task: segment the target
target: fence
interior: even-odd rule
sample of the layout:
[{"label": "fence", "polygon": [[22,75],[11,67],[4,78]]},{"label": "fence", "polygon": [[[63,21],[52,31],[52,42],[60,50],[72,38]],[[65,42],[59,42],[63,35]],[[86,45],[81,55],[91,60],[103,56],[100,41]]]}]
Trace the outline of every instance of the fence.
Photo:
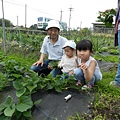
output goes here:
[{"label": "fence", "polygon": [[103,33],[114,34],[114,28],[105,28],[95,27],[93,30],[94,33]]}]

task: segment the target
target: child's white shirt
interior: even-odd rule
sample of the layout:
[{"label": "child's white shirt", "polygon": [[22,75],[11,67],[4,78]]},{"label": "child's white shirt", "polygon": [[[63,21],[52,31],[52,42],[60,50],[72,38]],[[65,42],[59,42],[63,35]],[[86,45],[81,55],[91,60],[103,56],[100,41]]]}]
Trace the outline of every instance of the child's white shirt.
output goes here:
[{"label": "child's white shirt", "polygon": [[[86,64],[86,66],[90,66],[89,65],[92,60],[96,61],[97,65],[96,63],[95,72],[96,70],[99,75],[100,75],[100,79],[102,79],[102,74],[99,67],[98,62],[91,56],[90,56],[88,61],[84,64]],[[78,65],[81,64],[81,60],[82,59],[78,58]]]},{"label": "child's white shirt", "polygon": [[70,58],[65,55],[67,54],[63,55],[61,60],[58,66],[61,68],[63,68],[62,71],[63,73],[67,73],[73,70],[77,67],[77,58],[78,57],[74,56]]}]

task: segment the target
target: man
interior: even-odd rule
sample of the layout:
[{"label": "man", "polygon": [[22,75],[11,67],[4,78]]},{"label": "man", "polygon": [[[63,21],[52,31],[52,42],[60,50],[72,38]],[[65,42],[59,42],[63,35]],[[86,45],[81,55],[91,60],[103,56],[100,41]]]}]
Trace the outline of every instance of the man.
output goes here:
[{"label": "man", "polygon": [[[66,43],[67,39],[59,35],[60,30],[60,26],[58,21],[54,20],[50,20],[52,21],[49,21],[48,26],[46,28],[48,34],[49,35],[45,37],[40,51],[41,53],[40,59],[31,66],[31,70],[36,71],[34,72],[38,72],[39,75],[47,75],[51,72],[53,77],[57,76],[56,75],[61,73],[61,69],[60,68],[52,71],[51,67],[49,65],[50,62],[53,61],[60,61],[64,53],[64,50],[62,48],[65,43]],[[47,60],[43,60],[47,57],[46,56],[48,57]]]},{"label": "man", "polygon": [[[118,5],[118,9],[115,22],[115,37],[116,35],[115,39],[116,37],[115,42],[115,46],[119,45],[118,46],[119,51],[119,61],[120,60],[120,10],[119,3]],[[111,81],[110,84],[110,85],[118,87],[120,87],[120,61],[119,62],[118,65],[118,70],[114,80],[115,81]]]}]

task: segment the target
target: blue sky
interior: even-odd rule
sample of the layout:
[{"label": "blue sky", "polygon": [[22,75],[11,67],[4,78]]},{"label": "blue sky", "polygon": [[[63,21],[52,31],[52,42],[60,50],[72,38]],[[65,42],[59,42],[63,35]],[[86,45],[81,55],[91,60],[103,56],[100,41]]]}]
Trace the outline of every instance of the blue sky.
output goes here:
[{"label": "blue sky", "polygon": [[[71,7],[71,12],[70,27],[73,28],[82,27],[80,28],[88,27],[88,28],[92,27],[92,23],[93,23],[97,20],[98,12],[106,10],[106,9],[117,8],[117,1],[119,0],[4,0],[3,4],[4,6],[4,18],[9,20],[15,25],[17,25],[17,19],[18,21],[18,25],[22,25],[25,26],[25,4],[27,5],[26,14],[26,23],[27,27],[37,23],[37,17],[43,16],[51,18],[58,20],[60,20],[61,10],[62,12],[62,21],[67,22],[68,26],[69,24],[70,9]],[[0,18],[2,18],[2,7],[0,7],[1,8],[0,13]],[[2,6],[2,2],[0,0],[0,6]]]}]

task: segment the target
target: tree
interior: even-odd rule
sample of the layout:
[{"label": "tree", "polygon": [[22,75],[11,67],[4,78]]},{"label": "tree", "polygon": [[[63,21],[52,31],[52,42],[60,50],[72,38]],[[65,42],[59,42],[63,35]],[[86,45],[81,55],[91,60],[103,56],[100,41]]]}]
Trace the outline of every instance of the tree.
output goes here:
[{"label": "tree", "polygon": [[30,29],[35,30],[37,30],[37,24],[33,24],[35,25],[31,25],[30,28]]},{"label": "tree", "polygon": [[103,22],[106,26],[107,27],[112,27],[113,19],[114,16],[116,16],[116,9],[108,9],[110,10],[100,11],[99,12],[99,16],[96,18],[98,18],[97,22]]},{"label": "tree", "polygon": [[[5,27],[13,27],[15,26],[11,23],[12,22],[6,19],[4,19],[5,23]],[[2,26],[2,17],[0,20],[0,26]]]},{"label": "tree", "polygon": [[92,31],[91,30],[87,28],[84,28],[80,30],[80,34],[84,36],[91,35],[92,33]]}]

